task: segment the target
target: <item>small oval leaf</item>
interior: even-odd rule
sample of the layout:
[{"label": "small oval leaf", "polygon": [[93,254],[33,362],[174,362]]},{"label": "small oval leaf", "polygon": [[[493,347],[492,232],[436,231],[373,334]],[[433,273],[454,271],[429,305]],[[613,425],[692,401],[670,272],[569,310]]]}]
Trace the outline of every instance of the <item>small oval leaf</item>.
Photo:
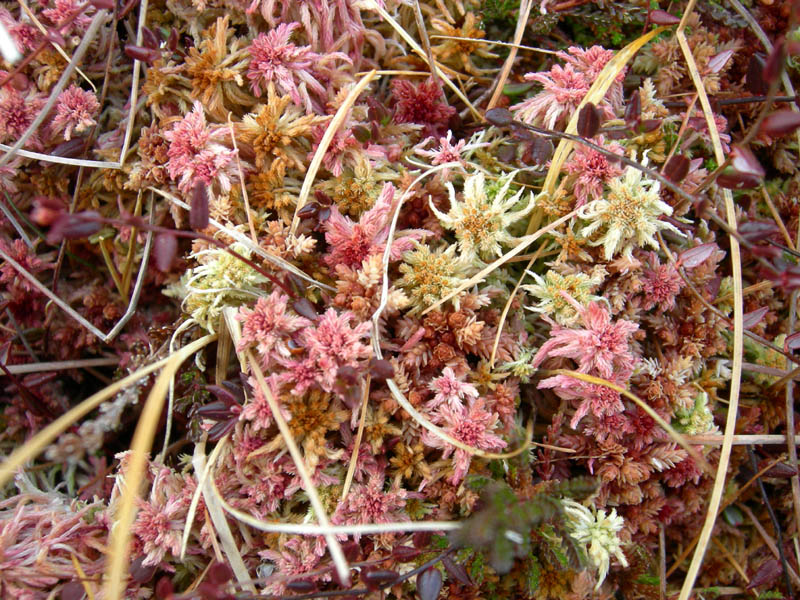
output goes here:
[{"label": "small oval leaf", "polygon": [[750,220],[738,225],[737,230],[744,240],[752,244],[760,242],[780,233],[780,230],[774,222],[768,221]]},{"label": "small oval leaf", "polygon": [[392,551],[392,557],[399,562],[409,562],[415,559],[421,554],[421,550],[408,546],[395,546]]},{"label": "small oval leaf", "polygon": [[597,108],[593,103],[589,102],[580,110],[577,125],[577,133],[584,138],[594,138],[600,128],[601,124],[600,114]]},{"label": "small oval leaf", "polygon": [[685,178],[689,171],[690,165],[689,159],[685,155],[676,154],[671,157],[664,167],[664,175],[669,179],[675,183],[680,183]]},{"label": "small oval leaf", "polygon": [[513,114],[508,109],[502,108],[492,108],[486,112],[484,116],[487,122],[498,127],[506,127],[512,123],[513,119]]},{"label": "small oval leaf", "polygon": [[376,570],[363,570],[361,574],[361,578],[368,587],[373,587],[373,589],[390,585],[399,577],[397,572],[390,570],[374,569]]},{"label": "small oval leaf", "polygon": [[762,75],[766,84],[771,84],[779,78],[785,64],[786,56],[786,50],[784,42],[780,40],[773,48],[766,60]]},{"label": "small oval leaf", "polygon": [[747,313],[743,316],[743,328],[748,330],[754,327],[763,320],[766,315],[768,311],[768,307],[762,307]]},{"label": "small oval leaf", "polygon": [[437,600],[441,591],[443,582],[441,573],[435,568],[431,567],[417,575],[417,590],[421,600]]},{"label": "small oval leaf", "polygon": [[206,186],[201,182],[197,182],[194,187],[192,193],[189,219],[191,228],[199,231],[207,228],[209,224],[209,204]]},{"label": "small oval leaf", "polygon": [[633,127],[638,122],[641,117],[641,96],[638,90],[634,90],[627,104],[624,117],[626,123],[629,127]]},{"label": "small oval leaf", "polygon": [[381,360],[375,359],[370,359],[370,375],[374,381],[384,381],[393,377],[395,373],[393,365],[389,361],[382,359]]},{"label": "small oval leaf", "polygon": [[762,564],[751,578],[746,589],[750,590],[756,587],[763,586],[768,586],[774,584],[782,573],[782,568],[780,562],[774,558],[770,558]]},{"label": "small oval leaf", "polygon": [[680,23],[680,18],[669,13],[663,10],[658,9],[656,10],[651,10],[648,14],[649,22],[660,26],[666,26]]},{"label": "small oval leaf", "polygon": [[319,315],[314,305],[307,298],[300,298],[292,303],[292,307],[298,315],[300,315],[310,320],[314,321],[318,319]]},{"label": "small oval leaf", "polygon": [[454,561],[450,556],[446,556],[442,561],[444,567],[449,576],[456,580],[463,585],[469,587],[473,587],[474,583],[471,579],[465,567],[461,564]]},{"label": "small oval leaf", "polygon": [[719,53],[711,58],[708,63],[708,68],[712,74],[717,74],[724,68],[728,61],[734,53],[733,49],[729,49]]},{"label": "small oval leaf", "polygon": [[162,56],[159,50],[129,44],[124,47],[125,54],[131,58],[148,64],[152,64]]},{"label": "small oval leaf", "polygon": [[800,128],[800,112],[796,112],[789,110],[781,110],[769,114],[762,122],[759,131],[771,137],[778,137],[789,134]]},{"label": "small oval leaf", "polygon": [[177,253],[177,238],[171,233],[160,233],[155,238],[153,245],[153,255],[155,260],[156,268],[162,272],[167,272],[171,267]]},{"label": "small oval leaf", "polygon": [[752,174],[739,172],[733,169],[727,169],[717,177],[716,182],[722,188],[735,190],[742,189],[752,189],[758,187],[761,182],[761,177]]},{"label": "small oval leaf", "polygon": [[737,171],[741,173],[750,174],[762,177],[765,175],[765,171],[758,160],[749,148],[739,145],[734,145],[730,151],[731,166]]},{"label": "small oval leaf", "polygon": [[785,339],[784,346],[784,351],[788,352],[792,352],[800,348],[800,332],[796,332]]}]

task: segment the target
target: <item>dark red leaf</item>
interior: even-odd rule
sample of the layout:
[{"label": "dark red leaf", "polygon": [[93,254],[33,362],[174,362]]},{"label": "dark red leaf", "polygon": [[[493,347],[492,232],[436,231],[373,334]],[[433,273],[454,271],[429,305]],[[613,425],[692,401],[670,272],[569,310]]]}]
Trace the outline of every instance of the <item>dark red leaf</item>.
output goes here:
[{"label": "dark red leaf", "polygon": [[499,147],[496,153],[496,158],[501,162],[508,164],[512,162],[516,157],[516,147],[509,144]]},{"label": "dark red leaf", "polygon": [[408,546],[395,546],[392,551],[392,557],[399,562],[409,562],[413,560],[421,554],[421,550]]},{"label": "dark red leaf", "polygon": [[527,142],[532,141],[536,137],[533,132],[532,132],[521,124],[517,123],[513,123],[511,129],[511,138],[514,140],[523,141]]},{"label": "dark red leaf", "polygon": [[423,550],[427,549],[431,542],[432,536],[431,532],[425,531],[415,532],[412,536],[412,540],[414,547]]},{"label": "dark red leaf", "polygon": [[783,41],[779,41],[773,48],[770,54],[767,58],[765,64],[762,74],[764,80],[766,84],[771,84],[776,81],[777,81],[784,67],[786,56],[786,49]]},{"label": "dark red leaf", "polygon": [[232,382],[227,381],[223,381],[221,385],[207,385],[202,387],[214,395],[214,397],[228,406],[232,406],[243,403],[245,399],[243,389]]},{"label": "dark red leaf", "polygon": [[748,330],[751,329],[763,320],[768,311],[768,307],[762,307],[747,313],[743,316],[743,327]]},{"label": "dark red leaf", "polygon": [[230,433],[235,427],[238,421],[238,417],[218,422],[211,426],[207,433],[208,433],[208,440],[214,442],[221,440],[226,435]]},{"label": "dark red leaf", "polygon": [[671,157],[664,167],[664,175],[669,179],[675,183],[679,183],[685,178],[689,171],[690,165],[689,159],[685,155],[676,154]]},{"label": "dark red leaf", "polygon": [[316,587],[315,583],[309,580],[305,579],[300,579],[287,582],[286,588],[291,591],[301,593],[308,593],[314,591]]},{"label": "dark red leaf", "polygon": [[789,352],[793,352],[800,348],[800,332],[796,332],[785,339],[784,344],[784,351]]},{"label": "dark red leaf", "polygon": [[444,567],[450,577],[456,580],[463,585],[469,587],[473,587],[474,583],[471,579],[465,567],[461,564],[455,562],[450,556],[446,556],[442,561]]},{"label": "dark red leaf", "polygon": [[207,228],[209,224],[209,204],[206,186],[201,182],[197,182],[194,187],[192,193],[190,209],[190,227],[195,230],[202,230]]},{"label": "dark red leaf", "polygon": [[361,554],[361,548],[360,544],[352,540],[341,543],[342,550],[345,557],[348,562],[354,562],[360,558]]},{"label": "dark red leaf", "polygon": [[551,141],[541,136],[537,136],[529,143],[528,148],[531,164],[538,165],[545,165],[553,155],[554,149],[553,145]]},{"label": "dark red leaf", "polygon": [[640,122],[638,129],[640,133],[648,133],[653,131],[659,128],[662,123],[662,119],[648,119]]},{"label": "dark red leaf", "polygon": [[177,253],[177,240],[175,236],[170,233],[160,233],[155,238],[153,245],[153,253],[157,270],[163,272],[167,272],[171,267]]},{"label": "dark red leaf", "polygon": [[44,227],[49,227],[59,219],[65,211],[66,208],[60,200],[45,196],[36,196],[33,201],[33,207],[30,217],[33,222]]},{"label": "dark red leaf", "polygon": [[738,225],[737,230],[744,240],[753,244],[762,241],[780,233],[778,226],[773,221],[768,221],[750,220]]},{"label": "dark red leaf", "polygon": [[375,569],[364,569],[361,573],[361,578],[362,580],[368,588],[375,589],[389,585],[396,581],[399,576],[397,572],[391,570]]},{"label": "dark red leaf", "polygon": [[667,26],[680,23],[680,18],[673,15],[663,10],[658,9],[656,10],[651,10],[648,14],[649,22],[660,26]]},{"label": "dark red leaf", "polygon": [[52,155],[67,158],[77,158],[83,150],[86,143],[86,139],[82,137],[74,137],[60,144],[49,153]]},{"label": "dark red leaf", "polygon": [[173,27],[170,32],[166,45],[171,52],[175,52],[177,50],[178,38],[178,33],[177,28]]},{"label": "dark red leaf", "polygon": [[298,315],[300,315],[308,319],[313,321],[317,320],[319,316],[316,308],[307,298],[301,298],[292,302],[292,307]]},{"label": "dark red leaf", "polygon": [[418,574],[416,583],[417,587],[417,591],[421,600],[437,600],[441,591],[443,582],[441,573],[435,568],[431,567]]},{"label": "dark red leaf", "polygon": [[600,128],[601,122],[600,114],[597,108],[593,103],[589,102],[579,111],[577,126],[577,133],[584,138],[592,138],[596,135]]},{"label": "dark red leaf", "polygon": [[218,585],[225,584],[233,578],[234,574],[230,566],[221,562],[215,562],[210,566],[206,577],[207,581]]},{"label": "dark red leaf", "polygon": [[733,49],[728,49],[713,56],[708,62],[708,68],[710,72],[715,74],[720,72],[724,67],[733,54]]},{"label": "dark red leaf", "polygon": [[681,253],[678,258],[678,263],[686,268],[693,268],[698,266],[710,257],[719,247],[714,243],[707,243],[689,249]]},{"label": "dark red leaf", "polygon": [[638,90],[634,90],[627,104],[624,117],[626,123],[629,127],[633,127],[638,122],[641,117],[641,96]]},{"label": "dark red leaf", "polygon": [[394,377],[394,368],[390,362],[385,360],[370,359],[370,375],[374,381],[384,381],[393,377]]},{"label": "dark red leaf", "polygon": [[319,204],[315,202],[311,202],[304,205],[301,209],[297,211],[297,215],[300,220],[310,219],[317,216],[320,208]]},{"label": "dark red leaf", "polygon": [[66,213],[61,213],[54,221],[48,233],[47,238],[48,243],[52,244],[59,243],[65,239],[78,239],[85,238],[98,232],[101,228],[101,224],[98,220],[102,217],[97,211],[84,211],[83,212],[70,214]]},{"label": "dark red leaf", "polygon": [[151,49],[157,50],[160,45],[160,35],[156,34],[154,31],[147,27],[142,27],[142,42],[144,47]]},{"label": "dark red leaf", "polygon": [[760,128],[760,132],[771,137],[779,137],[793,132],[800,127],[800,112],[796,112],[789,110],[781,110],[769,114],[762,122]]},{"label": "dark red leaf", "polygon": [[86,595],[83,585],[77,581],[71,581],[64,585],[61,590],[60,597],[61,600],[82,600]]},{"label": "dark red leaf", "polygon": [[158,581],[155,587],[154,593],[157,600],[167,600],[171,599],[174,593],[174,588],[169,576],[162,576]]},{"label": "dark red leaf", "polygon": [[746,85],[748,90],[755,95],[765,95],[768,90],[768,86],[764,80],[763,73],[765,63],[763,55],[757,53],[752,55],[748,65],[748,69],[746,75]]},{"label": "dark red leaf", "polygon": [[782,572],[782,568],[780,562],[774,558],[770,558],[762,564],[751,578],[746,589],[750,590],[756,587],[763,586],[769,586],[776,582]]},{"label": "dark red leaf", "polygon": [[341,380],[341,382],[347,385],[355,385],[359,379],[358,372],[353,366],[348,365],[344,365],[339,367],[337,371],[337,379]]},{"label": "dark red leaf", "polygon": [[761,183],[762,178],[753,174],[743,173],[737,171],[733,169],[726,169],[717,177],[716,182],[720,187],[727,189],[750,189],[759,187]]},{"label": "dark red leaf", "polygon": [[765,171],[756,157],[748,148],[738,145],[733,145],[730,153],[731,165],[738,172],[762,177],[765,175]]},{"label": "dark red leaf", "polygon": [[488,111],[484,115],[487,122],[498,127],[506,127],[512,123],[513,119],[513,114],[508,109],[502,108],[493,108]]},{"label": "dark red leaf", "polygon": [[352,128],[352,132],[357,141],[363,144],[369,142],[372,136],[371,131],[367,128],[361,125],[358,125]]},{"label": "dark red leaf", "polygon": [[[793,477],[798,474],[798,471],[790,465],[780,462],[771,467],[763,473],[763,477],[774,478],[782,478],[787,479]],[[766,465],[762,464],[759,466],[759,470]]]},{"label": "dark red leaf", "polygon": [[139,584],[145,584],[151,580],[154,575],[156,570],[156,566],[145,566],[142,564],[145,557],[141,556],[133,560],[129,571],[133,581]]},{"label": "dark red leaf", "polygon": [[131,58],[144,62],[148,64],[152,64],[161,57],[161,53],[159,50],[131,44],[127,44],[124,49],[125,54]]},{"label": "dark red leaf", "polygon": [[98,10],[102,10],[113,11],[115,8],[115,4],[114,0],[90,0],[90,4]]},{"label": "dark red leaf", "polygon": [[220,420],[231,418],[231,405],[221,400],[217,400],[196,409],[195,414],[203,419]]}]

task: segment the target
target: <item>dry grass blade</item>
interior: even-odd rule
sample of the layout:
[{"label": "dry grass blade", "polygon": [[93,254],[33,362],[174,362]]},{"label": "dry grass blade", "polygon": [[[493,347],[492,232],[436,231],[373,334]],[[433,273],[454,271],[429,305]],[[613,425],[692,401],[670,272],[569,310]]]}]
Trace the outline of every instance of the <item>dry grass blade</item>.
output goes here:
[{"label": "dry grass blade", "polygon": [[91,367],[98,367],[115,365],[119,363],[119,358],[101,358],[65,361],[40,362],[20,365],[10,365],[6,367],[11,374],[22,374],[49,371],[76,369]]},{"label": "dry grass blade", "polygon": [[88,600],[94,600],[95,598],[93,590],[89,583],[90,579],[86,575],[80,564],[78,559],[73,552],[70,556],[73,565],[78,576],[78,579],[81,583],[87,596]]},{"label": "dry grass blade", "polygon": [[356,436],[353,445],[353,450],[345,479],[340,502],[344,502],[349,492],[355,472],[358,460],[360,447],[364,432],[367,408],[371,381],[371,378],[368,374],[363,385],[359,424]]},{"label": "dry grass blade", "polygon": [[[572,135],[577,133],[577,125],[580,109],[588,103],[599,104],[617,76],[638,51],[653,38],[667,28],[657,28],[633,41],[617,53],[605,66],[575,111],[564,132]],[[552,158],[543,186],[542,194],[552,195],[563,165],[572,149],[574,143],[563,138],[559,143]],[[526,233],[531,234],[538,226],[541,216],[540,211],[534,211]]]},{"label": "dry grass blade", "polygon": [[[23,11],[28,18],[46,38],[48,35],[48,31],[31,10],[24,0],[18,0],[18,2]],[[50,43],[56,50],[61,57],[69,64],[70,59],[64,50],[62,46],[53,39],[49,39]],[[94,84],[81,69],[76,68],[76,72],[87,82],[95,94],[98,90]]]},{"label": "dry grass blade", "polygon": [[[51,163],[82,167],[97,168],[120,169],[120,162],[100,161],[86,159],[70,158],[62,157],[40,153],[22,149],[16,149],[15,154],[22,157]],[[0,149],[10,153],[13,148],[5,144],[0,144]]]},{"label": "dry grass blade", "polygon": [[[239,583],[247,590],[254,594],[256,590],[250,581],[250,576],[227,521],[223,509],[216,496],[212,493],[207,478],[202,484],[202,492],[210,519],[219,537],[229,563]],[[206,473],[205,442],[196,444],[192,461],[196,473]],[[224,448],[225,444],[221,442],[218,446]]]},{"label": "dry grass blade", "polygon": [[[133,72],[129,101],[130,107],[123,143],[120,153],[119,163],[121,168],[125,161],[130,145],[136,115],[141,67],[141,62],[134,59]],[[148,7],[148,0],[140,0],[140,4],[136,40],[136,45],[141,47],[143,39],[143,29],[145,26]]]},{"label": "dry grass blade", "polygon": [[270,522],[263,520],[238,510],[226,502],[217,489],[214,482],[210,479],[209,483],[225,511],[239,521],[260,531],[298,535],[318,536],[323,535],[364,535],[421,531],[439,532],[456,530],[461,527],[461,522],[439,522],[435,521],[380,523],[355,525],[323,526],[315,524]]},{"label": "dry grass blade", "polygon": [[[742,494],[762,476],[780,462],[784,461],[784,457],[779,457],[771,460],[749,479],[745,484],[738,488],[734,494],[718,508],[717,516],[721,515],[724,510],[729,506],[735,503]],[[685,559],[696,546],[699,540],[699,534],[684,549],[667,572],[667,577],[671,576],[680,566]]]},{"label": "dry grass blade", "polygon": [[395,29],[395,30],[403,39],[428,65],[432,72],[435,72],[456,95],[469,109],[475,118],[480,120],[481,116],[469,100],[459,88],[447,77],[445,77],[438,63],[428,64],[428,59],[424,51],[420,46],[386,10],[375,0],[368,0],[371,9],[379,13],[381,17]]},{"label": "dry grass blade", "polygon": [[[220,454],[227,445],[229,436],[227,433],[217,444],[200,471],[195,468],[195,474],[197,478],[197,487],[192,497],[185,521],[181,544],[180,557],[184,561],[186,548],[201,495],[204,494],[204,488],[208,477]],[[196,445],[195,452],[197,452],[197,447],[204,446],[206,435],[201,443]]]},{"label": "dry grass blade", "polygon": [[[246,361],[269,405],[273,418],[288,449],[316,517],[321,527],[329,527],[330,523],[324,506],[320,498],[302,455],[291,433],[290,429],[270,388],[258,363],[249,351],[238,353],[240,360]],[[349,567],[340,544],[334,534],[326,534],[325,538],[339,577],[343,584],[347,585],[350,579],[349,574]],[[240,323],[235,320],[235,309],[227,308],[223,310],[223,315],[234,343],[238,347],[241,336]]]},{"label": "dry grass blade", "polygon": [[[730,244],[734,293],[734,320],[733,351],[728,411],[717,471],[705,521],[693,558],[681,589],[679,600],[688,600],[695,582],[712,534],[723,492],[731,451],[737,416],[741,381],[743,354],[743,293],[741,260],[739,244],[736,238],[730,235]],[[676,32],[677,38],[685,59],[702,107],[714,149],[717,164],[722,164],[725,159],[713,113],[703,83],[684,33],[687,21],[694,8],[696,0],[690,0]],[[737,224],[732,192],[726,189],[723,193],[728,224],[731,229],[736,229]]]},{"label": "dry grass blade", "polygon": [[495,361],[501,335],[506,319],[514,299],[525,277],[527,271],[541,254],[545,248],[545,244],[541,244],[536,250],[531,257],[525,269],[519,278],[505,305],[498,324],[489,362],[490,368],[493,368]]},{"label": "dry grass blade", "polygon": [[708,475],[714,475],[714,469],[706,460],[688,441],[685,436],[679,433],[645,402],[628,390],[605,379],[582,373],[565,369],[539,371],[540,373],[550,375],[563,375],[598,385],[607,387],[616,391],[632,401],[659,425],[678,444],[689,454],[699,467],[703,469]]},{"label": "dry grass blade", "polygon": [[216,335],[212,334],[203,337],[187,345],[164,361],[164,368],[157,379],[145,403],[131,443],[128,467],[125,473],[125,485],[116,514],[110,537],[104,594],[104,598],[111,600],[118,600],[122,598],[127,585],[132,527],[136,513],[136,504],[144,477],[148,454],[151,448],[168,389],[169,382],[183,362],[216,339]]},{"label": "dry grass blade", "polygon": [[323,136],[319,143],[308,169],[297,202],[290,232],[293,237],[299,224],[298,213],[306,204],[315,178],[326,152],[338,130],[344,123],[354,103],[376,75],[376,71],[372,70],[360,79],[358,83],[352,88],[329,123]]},{"label": "dry grass blade", "polygon": [[494,92],[485,110],[489,110],[495,107],[501,96],[506,82],[516,57],[520,42],[522,38],[533,4],[533,0],[522,0],[519,10],[515,31],[513,44],[496,82]]},{"label": "dry grass blade", "polygon": [[49,115],[59,96],[70,80],[76,68],[96,36],[100,27],[108,17],[108,12],[104,10],[99,10],[92,20],[80,44],[76,49],[72,58],[58,81],[51,90],[49,98],[37,116],[30,124],[26,130],[17,141],[4,155],[0,156],[0,167],[8,163],[25,144]]}]

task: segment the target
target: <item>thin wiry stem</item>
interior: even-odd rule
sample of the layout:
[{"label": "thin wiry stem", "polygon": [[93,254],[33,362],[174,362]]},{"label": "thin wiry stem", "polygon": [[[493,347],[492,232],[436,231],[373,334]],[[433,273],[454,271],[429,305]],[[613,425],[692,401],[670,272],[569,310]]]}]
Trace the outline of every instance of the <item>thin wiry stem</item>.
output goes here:
[{"label": "thin wiry stem", "polygon": [[[779,522],[771,505],[769,496],[765,488],[761,477],[757,477],[756,481],[759,491],[772,523],[774,532],[777,539],[777,548],[779,553],[784,579],[784,584],[786,588],[787,597],[792,597],[792,587],[789,575],[788,565],[783,548],[783,537]],[[753,472],[758,470],[758,463],[752,445],[748,445],[747,450]]]}]

